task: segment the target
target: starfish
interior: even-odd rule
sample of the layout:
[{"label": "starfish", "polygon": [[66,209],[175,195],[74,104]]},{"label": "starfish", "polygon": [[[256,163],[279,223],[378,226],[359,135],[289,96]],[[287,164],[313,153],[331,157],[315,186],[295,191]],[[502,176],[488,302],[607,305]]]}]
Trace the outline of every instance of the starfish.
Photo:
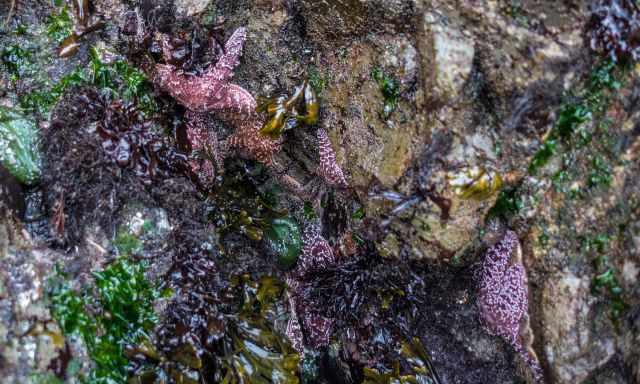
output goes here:
[{"label": "starfish", "polygon": [[509,230],[500,241],[488,250],[481,268],[479,290],[478,297],[481,321],[489,333],[503,338],[521,355],[526,364],[530,367],[536,381],[540,382],[542,378],[542,371],[537,356],[526,339],[523,330],[528,327],[528,285],[526,272],[522,260],[522,250],[516,233]]},{"label": "starfish", "polygon": [[313,311],[309,311],[305,302],[302,297],[302,293],[305,283],[314,277],[316,273],[338,262],[330,244],[322,237],[319,225],[311,224],[306,226],[302,236],[303,246],[299,260],[294,270],[289,273],[286,280],[288,288],[287,295],[290,308],[290,318],[287,325],[286,333],[294,348],[302,354],[305,346],[315,349],[328,345],[333,331],[333,320]]},{"label": "starfish", "polygon": [[[194,151],[204,151],[205,158],[191,161],[192,170],[201,177],[203,184],[210,185],[215,174],[211,160],[219,167],[223,159],[232,150],[238,151],[242,156],[260,161],[268,167],[273,165],[273,155],[280,151],[282,141],[280,137],[276,139],[257,134],[265,121],[256,112],[257,103],[254,97],[246,90],[239,85],[230,83],[235,68],[239,63],[239,59],[246,36],[246,28],[238,28],[225,44],[225,52],[215,64],[210,66],[199,76],[186,74],[170,64],[158,64],[155,68],[154,81],[163,90],[167,92],[187,109],[187,137]],[[216,135],[209,128],[206,123],[206,113],[213,113],[222,120],[235,128],[235,133],[224,141],[218,142]],[[164,57],[170,57],[170,48],[166,38],[163,42]]]},{"label": "starfish", "polygon": [[[159,64],[155,66],[154,81],[160,88],[168,93],[187,109],[185,116],[187,120],[186,130],[188,140],[195,155],[189,162],[191,171],[198,176],[200,183],[207,188],[212,185],[217,171],[223,172],[222,161],[233,152],[242,157],[259,161],[267,167],[280,183],[303,199],[309,199],[309,192],[296,180],[287,174],[285,169],[274,160],[274,156],[281,150],[283,137],[261,134],[260,130],[264,127],[266,119],[263,115],[257,112],[257,102],[251,93],[239,85],[230,83],[234,70],[238,66],[241,53],[247,34],[245,28],[238,28],[225,43],[224,53],[214,65],[210,65],[203,73],[197,76],[185,73],[172,64]],[[335,155],[325,131],[320,129],[318,135],[320,150],[320,165],[317,172],[329,185],[346,186],[346,180],[335,159]],[[217,135],[208,126],[206,117],[210,112],[227,124],[235,128],[234,133],[225,140],[218,140]],[[171,56],[171,48],[166,37],[162,41],[163,56],[168,63]],[[305,87],[304,92],[312,92],[310,87]],[[311,117],[317,117],[317,109]],[[309,95],[310,100],[316,100]]]}]

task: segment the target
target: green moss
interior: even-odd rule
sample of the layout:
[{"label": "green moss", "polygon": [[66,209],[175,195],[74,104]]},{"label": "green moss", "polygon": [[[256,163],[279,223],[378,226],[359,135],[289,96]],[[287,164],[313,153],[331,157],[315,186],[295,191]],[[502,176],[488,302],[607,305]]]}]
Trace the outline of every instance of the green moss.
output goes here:
[{"label": "green moss", "polygon": [[371,74],[372,78],[377,82],[384,97],[384,102],[383,115],[387,119],[396,108],[400,94],[399,89],[399,82],[395,79],[386,73],[380,68],[374,68]]},{"label": "green moss", "polygon": [[326,86],[326,80],[324,76],[320,72],[317,67],[311,65],[308,69],[308,77],[309,83],[317,94],[320,95],[324,90]]},{"label": "green moss", "polygon": [[48,18],[46,24],[46,32],[47,36],[53,40],[54,42],[59,43],[71,34],[73,29],[73,22],[71,17],[66,6],[60,12],[51,14]]},{"label": "green moss", "polygon": [[123,355],[123,349],[126,344],[135,344],[152,329],[157,320],[153,307],[153,301],[160,297],[159,291],[144,278],[144,265],[125,258],[119,258],[103,270],[93,273],[95,280],[95,288],[79,292],[74,290],[64,274],[58,271],[49,283],[48,295],[53,316],[60,326],[65,335],[75,334],[80,336],[84,342],[95,365],[87,382],[91,384],[126,383],[128,359]]},{"label": "green moss", "polygon": [[494,205],[487,214],[487,221],[494,218],[507,218],[519,212],[523,206],[523,202],[521,197],[517,188],[511,188],[503,189],[499,194],[495,204]]},{"label": "green moss", "polygon": [[133,254],[140,251],[142,249],[142,245],[140,241],[134,236],[130,234],[125,232],[120,232],[116,237],[113,242],[114,247],[118,250],[119,254],[124,256]]},{"label": "green moss", "polygon": [[10,79],[14,82],[25,75],[32,67],[32,56],[30,52],[16,44],[3,48],[1,56],[3,66],[10,75]]},{"label": "green moss", "polygon": [[588,177],[587,183],[590,188],[602,187],[606,187],[610,186],[613,178],[612,173],[611,167],[602,156],[596,156],[592,162],[592,167]]},{"label": "green moss", "polygon": [[27,184],[33,184],[39,179],[40,175],[42,162],[39,150],[39,131],[34,122],[26,118],[15,110],[11,108],[0,106],[0,162],[21,182]]}]

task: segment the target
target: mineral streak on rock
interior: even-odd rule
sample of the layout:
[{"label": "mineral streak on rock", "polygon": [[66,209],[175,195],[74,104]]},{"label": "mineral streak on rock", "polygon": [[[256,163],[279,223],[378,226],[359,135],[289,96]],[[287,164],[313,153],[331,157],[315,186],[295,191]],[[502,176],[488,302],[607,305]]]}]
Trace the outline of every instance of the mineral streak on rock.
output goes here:
[{"label": "mineral streak on rock", "polygon": [[489,249],[482,264],[478,297],[481,321],[489,333],[501,337],[511,344],[529,366],[536,381],[541,383],[543,378],[538,359],[529,342],[525,342],[526,338],[523,332],[528,326],[528,285],[526,272],[522,262],[521,247],[516,233],[508,230],[502,240]]},{"label": "mineral streak on rock", "polygon": [[317,173],[322,176],[329,185],[343,187],[347,187],[347,182],[343,172],[336,160],[336,156],[328,136],[325,130],[320,127],[317,132],[317,137],[320,154],[320,162]]},{"label": "mineral streak on rock", "polygon": [[320,314],[309,310],[308,305],[303,298],[302,291],[306,282],[313,278],[314,273],[338,262],[331,246],[321,235],[320,227],[314,223],[306,227],[303,233],[303,241],[304,245],[296,267],[287,278],[288,294],[291,314],[286,331],[287,336],[296,350],[302,352],[305,346],[315,349],[328,345],[333,329],[334,321]]}]

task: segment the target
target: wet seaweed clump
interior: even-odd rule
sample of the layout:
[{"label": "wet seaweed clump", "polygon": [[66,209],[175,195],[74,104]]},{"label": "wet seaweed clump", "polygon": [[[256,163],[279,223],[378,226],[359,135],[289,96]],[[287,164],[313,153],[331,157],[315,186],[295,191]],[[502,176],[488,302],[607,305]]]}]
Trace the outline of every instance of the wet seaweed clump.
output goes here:
[{"label": "wet seaweed clump", "polygon": [[[412,331],[419,329],[418,324],[426,295],[424,282],[418,271],[412,266],[405,262],[383,259],[372,249],[364,247],[363,251],[348,261],[331,266],[317,273],[314,279],[304,282],[301,290],[304,302],[310,312],[320,313],[329,318],[335,319],[335,338],[340,341],[341,348],[339,352],[340,358],[348,363],[355,382],[381,383],[390,382],[391,378],[416,380],[417,373],[403,349],[423,348],[412,342]],[[424,383],[437,382],[437,375],[431,366],[429,358],[425,353],[422,371]]]},{"label": "wet seaweed clump", "polygon": [[154,132],[154,122],[146,117],[144,113],[137,108],[135,103],[120,100],[116,100],[107,104],[104,116],[97,125],[97,130],[102,142],[102,148],[111,160],[121,168],[130,168],[134,170],[136,175],[146,184],[150,184],[156,177],[168,176],[169,170],[178,166],[181,158],[178,153],[165,143],[160,135]]},{"label": "wet seaweed clump", "polygon": [[[43,160],[42,185],[44,189],[46,207],[50,210],[57,238],[64,244],[79,244],[87,231],[93,231],[97,225],[109,233],[115,226],[115,222],[119,209],[128,201],[134,200],[143,203],[149,200],[149,195],[141,179],[132,168],[120,168],[103,148],[103,140],[100,136],[97,126],[106,116],[109,105],[100,91],[93,87],[76,87],[65,94],[52,112],[50,127],[43,132],[42,148]],[[122,125],[112,129],[124,130],[119,135],[130,129],[130,125]]]},{"label": "wet seaweed clump", "polygon": [[189,258],[190,265],[176,265],[172,276],[185,285],[176,287],[176,296],[166,311],[164,321],[152,343],[145,342],[129,349],[127,353],[133,362],[130,378],[131,383],[169,382],[192,383],[298,383],[297,371],[299,357],[286,340],[274,327],[276,321],[285,312],[279,300],[284,288],[283,282],[272,276],[252,277],[248,272],[222,279],[221,272],[214,261],[201,252],[182,255]]},{"label": "wet seaweed clump", "polygon": [[640,60],[640,10],[635,0],[601,0],[594,3],[591,9],[591,18],[587,26],[587,30],[590,31],[588,38],[592,49],[602,52],[606,56],[615,62],[619,61],[624,62],[630,60],[636,61]]}]

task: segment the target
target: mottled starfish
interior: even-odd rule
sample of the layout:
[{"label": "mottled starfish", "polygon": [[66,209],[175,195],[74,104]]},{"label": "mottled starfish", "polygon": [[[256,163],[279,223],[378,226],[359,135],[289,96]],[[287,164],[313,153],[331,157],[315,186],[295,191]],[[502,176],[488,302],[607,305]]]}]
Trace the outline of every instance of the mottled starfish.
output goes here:
[{"label": "mottled starfish", "polygon": [[522,260],[522,252],[519,240],[515,232],[508,230],[501,240],[488,250],[481,268],[478,299],[481,321],[489,333],[504,338],[521,355],[524,361],[531,369],[534,378],[538,383],[543,380],[542,370],[535,352],[531,347],[531,338],[527,336],[528,320],[528,284],[526,272]]},{"label": "mottled starfish", "polygon": [[287,326],[286,333],[294,348],[302,353],[305,347],[316,349],[328,345],[333,331],[334,324],[333,320],[313,311],[310,311],[302,293],[306,283],[313,279],[316,273],[332,265],[336,264],[337,260],[332,248],[326,239],[321,235],[320,226],[316,224],[307,224],[303,233],[303,247],[297,265],[288,275],[286,280],[288,288],[287,294],[290,310],[290,318]]},{"label": "mottled starfish", "polygon": [[[224,53],[214,65],[210,65],[203,73],[197,76],[187,74],[170,64],[158,64],[155,68],[154,82],[187,108],[187,137],[194,152],[201,156],[190,159],[190,167],[205,187],[212,186],[217,170],[222,170],[222,163],[225,157],[235,153],[245,158],[254,159],[264,164],[283,185],[301,197],[307,196],[307,192],[301,184],[286,173],[284,169],[274,160],[274,156],[281,150],[282,137],[274,137],[259,133],[265,122],[265,117],[256,111],[257,103],[253,95],[239,85],[230,83],[234,70],[237,66],[247,34],[245,28],[238,28],[227,41],[224,48]],[[321,152],[320,163],[317,173],[323,177],[329,185],[346,186],[346,180],[336,161],[334,152],[324,132],[319,134]],[[216,133],[206,125],[206,113],[212,113],[224,122],[235,128],[235,132],[225,140],[218,140]],[[165,38],[163,49],[165,58],[171,57],[170,46]]]}]

